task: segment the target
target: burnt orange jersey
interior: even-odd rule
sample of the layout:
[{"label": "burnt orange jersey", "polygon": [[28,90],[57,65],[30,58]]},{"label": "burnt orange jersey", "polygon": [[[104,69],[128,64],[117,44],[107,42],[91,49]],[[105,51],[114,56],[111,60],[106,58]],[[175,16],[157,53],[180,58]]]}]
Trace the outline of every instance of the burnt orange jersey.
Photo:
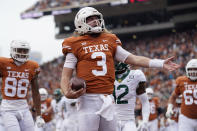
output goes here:
[{"label": "burnt orange jersey", "polygon": [[51,101],[53,100],[49,98],[47,99],[46,100],[41,102],[41,107],[42,117],[46,123],[47,122],[48,122],[52,120],[52,112],[48,113],[45,113],[47,109],[51,106]]},{"label": "burnt orange jersey", "polygon": [[175,93],[178,95],[182,94],[183,98],[182,96],[181,110],[181,113],[189,118],[196,119],[197,119],[197,81],[192,81],[188,78],[185,76],[181,76],[176,79],[176,84]]},{"label": "burnt orange jersey", "polygon": [[19,66],[17,66],[12,58],[8,58],[0,57],[0,73],[2,76],[2,86],[1,90],[3,99],[13,100],[20,99],[26,99],[29,87],[30,87],[31,80],[39,73],[39,67],[38,63],[29,60],[23,64]]},{"label": "burnt orange jersey", "polygon": [[77,76],[83,78],[86,82],[87,89],[87,93],[97,93],[108,94],[112,94],[115,77],[114,60],[116,49],[118,45],[122,45],[120,41],[116,36],[116,35],[108,33],[103,33],[97,37],[93,37],[89,35],[80,36],[76,37],[72,37],[65,39],[62,45],[63,49],[62,50],[65,55],[68,53],[73,53],[77,59],[78,60],[76,68],[77,74]]},{"label": "burnt orange jersey", "polygon": [[150,112],[149,121],[151,121],[157,118],[158,116],[157,108],[159,107],[159,98],[157,97],[153,97],[150,101],[149,99],[150,107]]}]

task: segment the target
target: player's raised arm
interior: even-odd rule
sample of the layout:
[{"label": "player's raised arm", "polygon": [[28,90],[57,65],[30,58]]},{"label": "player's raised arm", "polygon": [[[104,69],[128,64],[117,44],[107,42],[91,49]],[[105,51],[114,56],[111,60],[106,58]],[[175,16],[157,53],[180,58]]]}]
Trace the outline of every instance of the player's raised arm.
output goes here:
[{"label": "player's raised arm", "polygon": [[180,68],[180,65],[177,64],[172,61],[174,58],[175,57],[171,57],[164,60],[160,59],[151,59],[147,57],[134,55],[132,54],[131,54],[126,58],[125,63],[126,63],[134,65],[143,67],[156,68],[162,68],[169,71],[172,71],[177,69]]}]

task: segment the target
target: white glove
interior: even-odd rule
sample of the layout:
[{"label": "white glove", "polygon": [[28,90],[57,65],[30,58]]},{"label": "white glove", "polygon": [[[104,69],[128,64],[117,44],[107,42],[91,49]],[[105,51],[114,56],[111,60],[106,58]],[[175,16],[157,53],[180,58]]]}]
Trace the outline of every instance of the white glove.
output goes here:
[{"label": "white glove", "polygon": [[148,123],[147,121],[142,121],[138,126],[137,130],[140,131],[148,131],[148,125],[147,127]]},{"label": "white glove", "polygon": [[45,123],[44,119],[40,116],[37,116],[36,119],[36,124],[38,128],[43,127]]},{"label": "white glove", "polygon": [[173,108],[173,104],[168,104],[166,115],[167,118],[171,118],[174,113]]}]

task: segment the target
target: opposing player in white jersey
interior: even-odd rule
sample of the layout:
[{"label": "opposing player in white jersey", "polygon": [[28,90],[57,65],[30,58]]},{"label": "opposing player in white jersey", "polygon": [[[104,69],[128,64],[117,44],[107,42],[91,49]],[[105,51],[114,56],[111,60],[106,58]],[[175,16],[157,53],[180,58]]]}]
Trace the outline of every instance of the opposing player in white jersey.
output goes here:
[{"label": "opposing player in white jersey", "polygon": [[115,113],[117,117],[118,123],[117,131],[137,131],[136,125],[135,122],[135,115],[134,113],[136,100],[137,96],[140,100],[142,104],[142,111],[143,121],[140,128],[142,129],[146,128],[146,125],[148,121],[150,112],[149,103],[148,98],[145,92],[145,87],[146,79],[142,71],[140,70],[131,70],[129,69],[127,64],[122,63],[118,63],[116,67],[116,77],[114,89],[115,105]]},{"label": "opposing player in white jersey", "polygon": [[36,111],[36,122],[39,127],[43,125],[44,125],[44,121],[41,117],[40,106],[40,97],[38,89],[37,77],[39,73],[39,64],[33,61],[29,60],[28,61],[30,48],[29,43],[22,41],[18,41],[14,40],[16,41],[12,41],[11,46],[11,53],[10,51],[11,58],[8,58],[0,57],[0,75],[2,78],[2,86],[1,90],[3,101],[2,99],[1,108],[4,125],[5,125],[6,131],[34,131],[34,122],[31,114],[29,108],[26,97],[31,84],[32,95],[33,101]]},{"label": "opposing player in white jersey", "polygon": [[63,96],[62,95],[61,89],[59,88],[55,89],[55,90],[53,94],[54,98],[51,103],[51,105],[53,109],[54,115],[54,119],[56,127],[56,131],[60,131],[62,127],[63,121],[65,116],[66,106],[66,98]]},{"label": "opposing player in white jersey", "polygon": [[77,106],[78,102],[77,104],[77,99],[70,99],[66,98],[66,111],[63,123],[62,124],[61,131],[78,131],[78,127],[77,114]]}]

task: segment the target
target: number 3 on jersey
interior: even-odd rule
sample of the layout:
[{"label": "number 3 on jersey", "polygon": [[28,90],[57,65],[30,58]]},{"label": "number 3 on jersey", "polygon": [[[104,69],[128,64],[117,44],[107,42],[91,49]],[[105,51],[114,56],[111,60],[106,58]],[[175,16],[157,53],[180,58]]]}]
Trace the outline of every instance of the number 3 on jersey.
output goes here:
[{"label": "number 3 on jersey", "polygon": [[15,78],[7,77],[5,80],[5,88],[4,92],[5,90],[5,95],[9,97],[12,97],[25,98],[27,94],[27,89],[29,85],[29,80],[27,79],[21,79],[17,81],[17,79]]},{"label": "number 3 on jersey", "polygon": [[96,70],[92,70],[92,73],[96,76],[103,76],[107,73],[106,58],[106,54],[102,52],[94,52],[93,54],[92,52],[91,58],[94,59],[97,57],[101,56],[102,58],[102,60],[101,61],[97,61],[97,66],[102,66],[102,69],[104,70],[100,71]]}]

